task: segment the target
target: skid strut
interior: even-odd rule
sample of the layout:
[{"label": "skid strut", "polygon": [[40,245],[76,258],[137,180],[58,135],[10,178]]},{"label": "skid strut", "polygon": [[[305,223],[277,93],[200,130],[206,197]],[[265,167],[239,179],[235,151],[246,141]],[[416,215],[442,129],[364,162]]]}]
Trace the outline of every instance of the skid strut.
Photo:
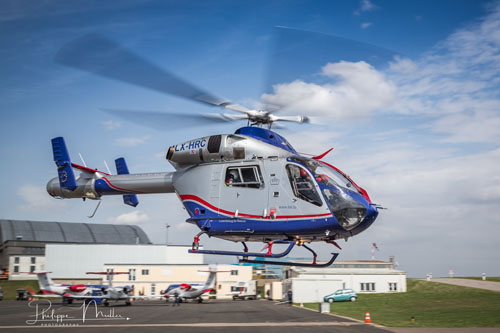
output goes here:
[{"label": "skid strut", "polygon": [[[248,253],[248,248],[245,242],[242,241],[241,243],[243,244],[244,248],[244,252],[247,253]],[[243,256],[244,259],[248,259],[248,256]]]},{"label": "skid strut", "polygon": [[189,250],[190,253],[192,251],[196,252],[198,251],[199,245],[199,240],[200,236],[207,232],[204,231],[200,231],[194,238],[194,240],[192,246],[192,250]]},{"label": "skid strut", "polygon": [[302,246],[311,252],[312,252],[313,256],[313,261],[312,265],[314,266],[318,263],[316,263],[317,255],[314,250],[313,250],[304,244]]},{"label": "skid strut", "polygon": [[332,258],[327,262],[318,264],[314,262],[312,264],[310,263],[294,262],[276,261],[260,260],[256,260],[240,259],[239,262],[242,263],[250,263],[261,264],[274,265],[289,266],[312,267],[318,268],[327,267],[331,265],[335,261],[339,254],[340,253],[330,253],[332,254]]}]

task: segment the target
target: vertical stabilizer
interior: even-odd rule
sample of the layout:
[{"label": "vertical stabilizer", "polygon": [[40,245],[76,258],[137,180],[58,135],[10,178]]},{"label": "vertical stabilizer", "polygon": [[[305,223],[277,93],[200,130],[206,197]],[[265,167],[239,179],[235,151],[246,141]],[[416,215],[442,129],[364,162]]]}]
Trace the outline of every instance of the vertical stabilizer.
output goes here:
[{"label": "vertical stabilizer", "polygon": [[70,159],[69,154],[64,141],[64,137],[58,137],[51,140],[52,141],[52,145],[54,161],[58,169],[58,175],[59,181],[61,188],[67,189],[73,191],[77,186],[76,180],[74,174]]},{"label": "vertical stabilizer", "polygon": [[51,291],[51,286],[53,286],[54,285],[47,272],[36,272],[36,273],[41,291],[42,290]]},{"label": "vertical stabilizer", "polygon": [[217,269],[216,265],[210,265],[209,268],[209,274],[208,279],[207,279],[203,288],[205,290],[209,289],[213,289],[215,288],[215,284]]}]

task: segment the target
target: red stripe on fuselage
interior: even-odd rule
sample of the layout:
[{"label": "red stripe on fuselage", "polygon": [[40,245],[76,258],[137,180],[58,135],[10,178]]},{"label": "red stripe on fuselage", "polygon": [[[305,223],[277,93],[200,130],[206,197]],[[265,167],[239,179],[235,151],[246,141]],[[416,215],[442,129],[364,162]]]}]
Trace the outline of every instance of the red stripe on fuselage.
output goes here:
[{"label": "red stripe on fuselage", "polygon": [[[83,166],[72,163],[72,167],[91,173],[97,173],[102,174],[108,176],[110,176],[110,174],[100,171],[96,170]],[[131,193],[143,193],[143,192],[127,190],[116,186],[112,184],[111,183],[106,177],[99,178],[102,179],[112,188],[121,191]]]},{"label": "red stripe on fuselage", "polygon": [[83,166],[73,163],[72,162],[72,167],[79,169],[83,171],[89,172],[92,173],[98,173],[106,175],[110,175],[110,174],[94,169],[93,169]]},{"label": "red stripe on fuselage", "polygon": [[[202,199],[194,195],[180,195],[181,200],[186,201],[184,200],[189,200],[194,201],[203,205],[209,208],[214,211],[229,215],[235,215],[235,212],[232,212],[218,208],[214,206]],[[284,215],[274,217],[277,219],[300,218],[312,218],[327,217],[331,217],[332,215],[330,212],[325,214],[305,215]],[[245,217],[257,218],[262,219],[270,219],[270,216],[263,217],[259,215],[246,214],[242,213],[238,213],[238,216]]]},{"label": "red stripe on fuselage", "polygon": [[119,191],[121,191],[131,193],[135,193],[139,194],[144,192],[134,191],[133,191],[121,188],[116,186],[112,184],[111,183],[106,177],[103,177],[99,179],[103,179],[110,187]]}]

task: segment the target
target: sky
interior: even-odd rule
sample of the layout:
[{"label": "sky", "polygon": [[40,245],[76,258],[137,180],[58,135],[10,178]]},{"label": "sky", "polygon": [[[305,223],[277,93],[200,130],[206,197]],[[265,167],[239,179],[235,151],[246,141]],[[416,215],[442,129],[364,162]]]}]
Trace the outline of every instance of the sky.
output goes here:
[{"label": "sky", "polygon": [[[335,148],[324,160],[337,166],[368,191],[373,201],[387,208],[369,229],[345,242],[339,259],[372,259],[372,243],[377,243],[376,259],[385,260],[394,255],[399,268],[407,272],[410,277],[447,276],[452,269],[456,276],[500,275],[498,236],[500,232],[500,146],[500,1],[451,0],[417,1],[368,0],[356,1],[106,1],[0,1],[0,123],[1,185],[0,218],[71,222],[137,224],[143,228],[154,243],[165,243],[168,234],[170,244],[190,244],[197,228],[184,222],[188,215],[175,195],[142,195],[137,209],[124,205],[120,197],[105,197],[95,217],[89,218],[96,205],[96,201],[54,200],[45,191],[46,182],[57,175],[49,139],[64,136],[74,163],[80,163],[80,153],[88,166],[106,171],[104,160],[112,167],[114,158],[125,157],[131,172],[174,171],[164,157],[169,146],[206,135],[233,132],[245,122],[201,127],[190,121],[166,123],[160,131],[102,112],[102,108],[149,110],[191,114],[218,112],[210,107],[56,64],[54,57],[63,45],[85,34],[96,32],[120,43],[146,59],[205,90],[251,108],[266,104],[280,105],[286,115],[308,115],[315,124],[276,129],[299,151],[316,154]],[[240,245],[221,240],[201,238],[205,248],[240,249]],[[322,259],[327,259],[332,246],[314,243]],[[306,256],[307,252],[296,251],[295,256]],[[258,243],[251,250],[261,250]]]}]

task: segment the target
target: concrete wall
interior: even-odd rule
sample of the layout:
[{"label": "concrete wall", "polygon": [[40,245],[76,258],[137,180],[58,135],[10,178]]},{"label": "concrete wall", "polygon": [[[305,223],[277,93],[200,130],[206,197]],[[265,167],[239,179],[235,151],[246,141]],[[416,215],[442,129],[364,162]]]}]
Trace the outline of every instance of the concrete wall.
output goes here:
[{"label": "concrete wall", "polygon": [[338,289],[342,289],[342,281],[337,279],[313,280],[292,279],[291,287],[292,291],[292,298],[293,302],[298,303],[322,302],[324,296],[333,292]]},{"label": "concrete wall", "polygon": [[98,244],[46,244],[46,270],[52,272],[52,278],[59,279],[70,279],[89,278],[86,272],[93,271],[103,271],[104,264],[114,263],[141,264],[147,263],[152,264],[203,264],[204,259],[202,254],[190,254],[186,251],[191,247],[185,246],[145,245],[120,245]]}]

